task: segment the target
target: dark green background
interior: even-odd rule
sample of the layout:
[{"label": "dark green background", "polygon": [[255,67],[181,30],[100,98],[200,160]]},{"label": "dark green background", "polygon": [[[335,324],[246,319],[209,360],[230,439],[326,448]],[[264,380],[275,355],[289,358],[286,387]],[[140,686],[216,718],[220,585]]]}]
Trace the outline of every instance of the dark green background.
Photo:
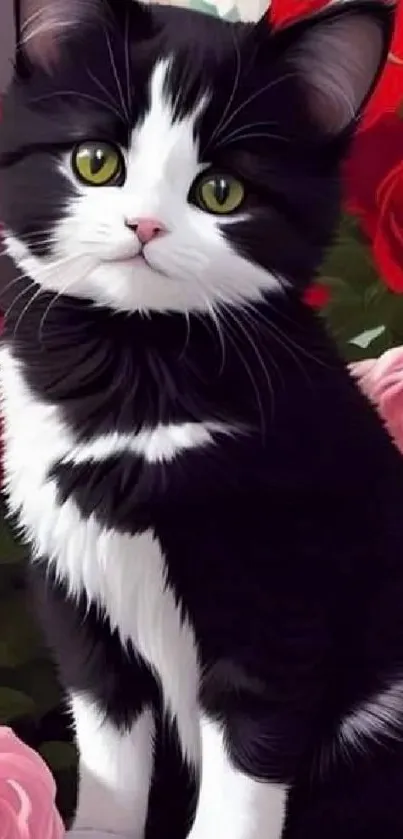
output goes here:
[{"label": "dark green background", "polygon": [[29,598],[26,591],[25,574],[26,558],[24,549],[19,545],[6,522],[4,506],[0,499],[0,725],[10,725],[22,739],[42,754],[54,772],[58,787],[58,804],[63,817],[68,820],[74,807],[76,780],[76,754],[72,743],[70,719],[63,711],[63,700],[58,685],[57,675],[39,632],[35,618],[31,611]]}]

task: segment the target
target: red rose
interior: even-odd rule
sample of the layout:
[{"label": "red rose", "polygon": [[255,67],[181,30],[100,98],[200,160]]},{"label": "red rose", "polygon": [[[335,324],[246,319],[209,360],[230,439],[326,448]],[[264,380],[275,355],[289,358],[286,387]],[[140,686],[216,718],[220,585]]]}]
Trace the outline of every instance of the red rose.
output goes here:
[{"label": "red rose", "polygon": [[351,156],[346,167],[346,204],[349,211],[358,216],[364,231],[370,239],[373,257],[382,278],[392,291],[403,293],[403,123],[398,112],[403,105],[403,0],[398,0],[393,41],[388,61],[378,87],[368,105],[353,147]]},{"label": "red rose", "polygon": [[365,130],[357,135],[351,156],[346,168],[346,202],[348,210],[359,217],[364,231],[371,241],[373,256],[382,278],[393,291],[403,293],[403,122],[397,115],[388,113]]}]

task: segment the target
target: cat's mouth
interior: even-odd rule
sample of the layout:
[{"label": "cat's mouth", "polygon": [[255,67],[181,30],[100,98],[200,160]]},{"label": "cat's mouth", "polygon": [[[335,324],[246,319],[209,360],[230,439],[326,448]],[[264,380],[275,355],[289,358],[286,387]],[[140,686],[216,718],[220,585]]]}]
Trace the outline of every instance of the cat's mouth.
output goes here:
[{"label": "cat's mouth", "polygon": [[128,256],[127,255],[114,259],[113,261],[119,264],[134,268],[138,267],[147,266],[148,269],[154,273],[166,276],[165,272],[158,267],[152,264],[152,263],[147,257],[143,249],[142,251],[134,255]]}]

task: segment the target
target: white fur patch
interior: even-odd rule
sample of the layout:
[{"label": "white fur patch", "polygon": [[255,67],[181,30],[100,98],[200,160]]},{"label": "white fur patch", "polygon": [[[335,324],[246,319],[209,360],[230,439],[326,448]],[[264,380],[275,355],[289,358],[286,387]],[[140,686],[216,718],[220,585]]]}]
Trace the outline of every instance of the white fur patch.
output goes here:
[{"label": "white fur patch", "polygon": [[[189,202],[189,192],[194,181],[207,164],[200,165],[198,144],[195,138],[195,123],[207,99],[196,102],[194,112],[182,119],[175,119],[164,88],[170,62],[162,61],[156,65],[150,81],[151,106],[143,121],[133,130],[129,152],[125,152],[127,176],[124,186],[88,187],[78,182],[73,174],[69,154],[60,159],[59,168],[74,187],[76,197],[69,201],[64,218],[58,224],[52,236],[52,257],[34,257],[24,243],[16,239],[10,231],[6,232],[6,248],[18,266],[47,290],[88,298],[119,311],[174,311],[186,313],[193,311],[213,312],[223,304],[236,304],[258,301],[265,290],[280,290],[278,282],[269,272],[240,256],[231,246],[222,232],[222,225],[235,223],[241,216],[218,217],[204,212]],[[157,219],[168,232],[146,244],[141,259],[139,238],[125,225],[125,218],[151,217]]]},{"label": "white fur patch", "polygon": [[129,730],[119,731],[85,695],[72,695],[71,708],[80,756],[78,805],[73,829],[91,830],[102,830],[125,834],[132,839],[143,839],[152,773],[154,723],[151,710],[144,711]]},{"label": "white fur patch", "polygon": [[135,434],[111,433],[100,436],[88,443],[76,445],[64,458],[64,462],[78,464],[90,461],[100,462],[113,455],[131,453],[142,457],[149,463],[169,462],[182,453],[214,443],[215,435],[230,435],[235,432],[230,427],[218,422],[194,423],[187,422],[182,424],[175,424],[159,425],[153,429],[146,429]]},{"label": "white fur patch", "polygon": [[389,737],[403,739],[403,681],[399,680],[352,711],[343,721],[339,729],[339,739],[342,746],[360,749],[365,749],[368,741],[376,741]]},{"label": "white fur patch", "polygon": [[159,541],[151,530],[134,537],[101,527],[93,516],[85,520],[72,500],[58,504],[56,483],[46,478],[51,465],[71,451],[72,439],[56,408],[36,401],[24,382],[21,373],[8,348],[2,348],[0,359],[5,427],[5,472],[11,510],[16,513],[23,533],[32,546],[34,558],[47,557],[59,576],[66,581],[73,597],[85,592],[89,601],[96,603],[108,614],[112,628],[118,631],[124,646],[130,640],[160,678],[167,712],[176,719],[184,756],[191,764],[198,764],[200,759],[200,735],[198,724],[199,663],[194,632],[174,592],[168,584],[165,561]]},{"label": "white fur patch", "polygon": [[[200,674],[197,645],[192,625],[167,581],[167,569],[159,541],[151,530],[135,537],[101,527],[93,516],[85,520],[72,500],[59,506],[55,482],[46,477],[55,461],[71,456],[105,457],[115,439],[87,444],[81,449],[63,422],[57,407],[37,401],[27,386],[20,369],[8,348],[0,349],[0,367],[5,427],[5,470],[11,510],[17,514],[23,534],[32,545],[34,558],[47,557],[59,576],[66,582],[73,597],[85,592],[89,601],[96,603],[108,614],[112,629],[117,629],[124,646],[130,640],[159,677],[168,717],[176,720],[183,756],[188,764],[199,769],[202,762],[202,786],[200,803],[190,839],[208,839],[216,834],[225,839],[280,839],[288,790],[279,785],[263,784],[244,776],[230,764],[219,728],[204,720],[200,730],[200,711],[198,701]],[[149,742],[152,735],[152,721],[144,714],[130,733],[120,734],[83,695],[72,699],[81,759],[80,767],[81,789],[77,824],[78,836],[85,826],[118,829],[137,839],[134,821],[128,832],[127,827],[136,805],[142,821],[146,790],[139,780],[139,764],[149,780],[150,769]],[[188,447],[207,444],[206,432],[213,436],[212,427],[197,433],[195,423],[180,432],[175,426],[165,428],[163,438],[143,438],[143,455],[170,457]],[[121,812],[120,821],[115,819],[118,808]]]},{"label": "white fur patch", "polygon": [[200,798],[195,822],[188,839],[210,839],[214,837],[221,839],[280,839],[284,825],[287,797],[287,788],[282,785],[258,782],[235,769],[230,762],[225,746],[223,734],[219,725],[203,718],[202,723],[202,781]]}]

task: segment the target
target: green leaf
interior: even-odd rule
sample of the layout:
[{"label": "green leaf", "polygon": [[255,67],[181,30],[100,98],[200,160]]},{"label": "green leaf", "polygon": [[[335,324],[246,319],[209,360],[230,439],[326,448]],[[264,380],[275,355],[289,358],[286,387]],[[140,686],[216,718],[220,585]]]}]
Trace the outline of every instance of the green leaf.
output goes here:
[{"label": "green leaf", "polygon": [[37,657],[40,640],[36,625],[28,609],[28,604],[23,596],[14,595],[6,599],[2,598],[0,605],[0,667],[17,667]]},{"label": "green leaf", "polygon": [[1,515],[2,511],[0,507],[0,564],[7,564],[16,563],[22,561],[26,552],[14,537],[11,530]]},{"label": "green leaf", "polygon": [[393,336],[388,329],[385,329],[370,345],[366,350],[354,344],[350,344],[345,347],[345,356],[347,361],[351,362],[360,361],[372,357],[377,357],[392,347],[394,344]]},{"label": "green leaf", "polygon": [[0,687],[0,724],[7,724],[19,718],[34,714],[35,707],[31,697],[20,691],[6,687]]},{"label": "green leaf", "polygon": [[359,335],[354,338],[350,340],[350,343],[355,345],[363,349],[367,350],[374,342],[378,338],[385,332],[385,326],[381,325],[372,329],[366,330]]},{"label": "green leaf", "polygon": [[18,669],[18,676],[24,686],[24,689],[28,691],[32,699],[36,716],[40,717],[59,706],[62,701],[61,692],[56,675],[56,670],[51,660],[36,660]]},{"label": "green leaf", "polygon": [[341,221],[337,237],[333,246],[328,252],[320,271],[320,277],[340,277],[348,284],[351,289],[355,289],[361,293],[365,291],[371,283],[379,282],[377,271],[373,262],[370,250],[361,233],[357,220],[345,214]]},{"label": "green leaf", "polygon": [[400,337],[399,343],[403,343],[403,295],[397,294],[387,291],[383,301],[382,302],[382,314],[384,322],[387,323],[392,332],[393,332]]},{"label": "green leaf", "polygon": [[76,750],[72,744],[68,742],[58,741],[49,741],[42,744],[39,750],[39,752],[43,758],[50,767],[53,772],[63,771],[74,767],[77,761],[77,755]]}]

